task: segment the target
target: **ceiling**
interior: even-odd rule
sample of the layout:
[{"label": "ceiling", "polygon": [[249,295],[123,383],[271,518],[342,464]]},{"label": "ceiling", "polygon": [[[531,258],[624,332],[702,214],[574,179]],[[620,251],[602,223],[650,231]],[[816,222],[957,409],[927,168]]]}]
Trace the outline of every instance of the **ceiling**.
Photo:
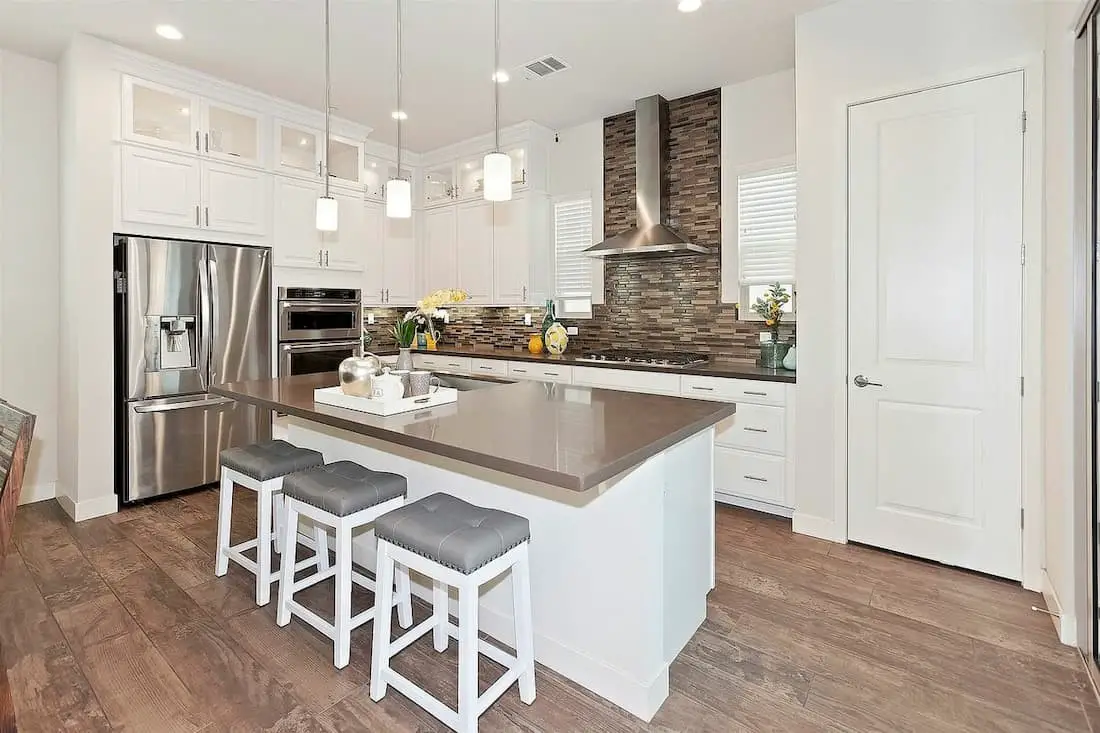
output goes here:
[{"label": "ceiling", "polygon": [[[511,71],[511,81],[501,86],[501,122],[504,126],[530,118],[555,130],[630,109],[635,98],[656,93],[672,98],[794,67],[794,17],[832,0],[705,0],[702,9],[692,14],[678,13],[675,0],[501,0],[501,65]],[[73,33],[84,32],[320,110],[323,105],[322,2],[313,0],[0,0],[0,48],[56,61]],[[486,132],[492,129],[492,0],[405,0],[405,140],[410,149],[422,152]],[[333,101],[338,115],[374,127],[373,137],[393,144],[395,136],[395,0],[332,0]],[[526,80],[518,67],[544,55],[555,55],[572,67],[545,79]],[[159,23],[175,24],[185,36],[181,41],[166,41],[153,33]]]}]

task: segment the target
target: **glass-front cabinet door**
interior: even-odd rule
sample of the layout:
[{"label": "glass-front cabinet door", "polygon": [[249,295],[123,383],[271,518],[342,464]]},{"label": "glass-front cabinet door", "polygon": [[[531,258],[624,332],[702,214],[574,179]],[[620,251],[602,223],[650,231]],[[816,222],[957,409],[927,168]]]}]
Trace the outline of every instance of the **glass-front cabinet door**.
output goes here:
[{"label": "glass-front cabinet door", "polygon": [[328,174],[333,181],[360,185],[363,179],[363,152],[362,145],[355,141],[345,138],[334,136],[329,139],[328,152]]},{"label": "glass-front cabinet door", "polygon": [[423,174],[423,196],[425,205],[434,205],[452,201],[454,199],[456,181],[454,164],[449,163],[445,165],[425,168]]},{"label": "glass-front cabinet door", "polygon": [[482,154],[460,160],[457,165],[458,182],[457,187],[457,197],[465,200],[482,198],[484,193],[484,155]]},{"label": "glass-front cabinet door", "polygon": [[528,159],[527,150],[523,147],[517,147],[505,151],[511,159],[512,169],[512,182],[514,187],[522,187],[526,185],[528,178],[527,173]]},{"label": "glass-front cabinet door", "polygon": [[261,150],[262,128],[261,116],[256,113],[217,102],[207,102],[205,106],[205,122],[203,136],[204,151],[213,157],[223,158],[235,162],[259,165],[263,163]]},{"label": "glass-front cabinet door", "polygon": [[365,188],[365,195],[368,200],[379,201],[384,201],[385,195],[385,182],[389,180],[396,168],[396,164],[374,156],[364,156],[363,177],[362,182]]},{"label": "glass-front cabinet door", "polygon": [[188,93],[128,76],[124,78],[123,99],[123,138],[167,148],[196,152],[200,152],[199,105],[197,97]]},{"label": "glass-front cabinet door", "polygon": [[314,129],[280,121],[276,125],[276,167],[283,172],[320,178],[323,133]]}]

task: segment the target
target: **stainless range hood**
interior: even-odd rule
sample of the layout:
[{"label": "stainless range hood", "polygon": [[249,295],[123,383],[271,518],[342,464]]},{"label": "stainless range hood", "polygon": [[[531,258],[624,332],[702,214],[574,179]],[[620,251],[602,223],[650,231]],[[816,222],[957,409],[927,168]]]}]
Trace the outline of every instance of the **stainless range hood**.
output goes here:
[{"label": "stainless range hood", "polygon": [[663,97],[656,95],[635,101],[636,183],[637,225],[585,250],[585,254],[594,257],[602,257],[624,254],[661,254],[682,252],[709,253],[711,249],[696,244],[665,224],[668,218],[667,186],[664,178],[667,164],[668,104]]}]

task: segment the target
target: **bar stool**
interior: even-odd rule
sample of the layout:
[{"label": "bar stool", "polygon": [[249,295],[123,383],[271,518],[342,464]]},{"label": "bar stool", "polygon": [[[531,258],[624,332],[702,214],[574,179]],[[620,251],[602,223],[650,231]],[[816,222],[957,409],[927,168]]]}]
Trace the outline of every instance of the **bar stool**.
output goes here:
[{"label": "bar stool", "polygon": [[[462,733],[475,733],[480,715],[518,679],[521,701],[530,705],[535,699],[534,659],[528,551],[529,520],[510,513],[478,507],[446,494],[436,493],[383,516],[376,521],[378,548],[376,576],[380,590],[375,602],[382,607],[388,606],[395,567],[414,570],[433,579],[433,616],[391,642],[389,617],[375,619],[370,694],[374,702],[383,699],[390,684],[445,724]],[[459,700],[456,712],[390,668],[389,660],[428,632],[433,630],[435,650],[446,651],[451,635],[459,642]],[[478,638],[478,610],[480,586],[511,569],[517,650],[514,657],[493,644]],[[478,657],[479,651],[507,668],[504,674],[478,697]],[[448,586],[457,586],[459,593],[459,627],[450,624],[448,612]]]},{"label": "bar stool", "polygon": [[[378,586],[367,576],[352,570],[352,535],[354,531],[376,520],[379,516],[403,506],[407,490],[407,479],[397,474],[374,471],[350,461],[341,461],[287,476],[283,486],[286,515],[283,538],[287,548],[279,587],[277,624],[286,627],[292,616],[297,616],[334,641],[334,665],[341,669],[349,664],[351,631],[376,617],[376,609],[386,609],[377,615],[389,627],[391,607],[397,605],[400,624],[407,629],[412,623],[410,583],[407,571],[397,575],[397,597],[395,601],[392,587],[384,588],[386,602],[380,604]],[[322,570],[295,582],[291,568],[295,566],[295,535],[300,514],[308,517],[318,524],[335,528],[336,567]],[[335,622],[330,623],[292,599],[295,593],[335,575]],[[371,608],[351,616],[352,582],[375,592],[375,603]],[[395,578],[391,572],[386,582],[392,586]]]},{"label": "bar stool", "polygon": [[[285,475],[324,464],[324,459],[320,452],[297,447],[285,441],[276,440],[223,450],[220,455],[221,471],[215,575],[221,577],[227,573],[230,558],[256,576],[256,605],[266,605],[270,599],[270,585],[278,579],[278,571],[271,571],[271,547],[274,540],[276,552],[284,552],[278,528],[282,525],[282,498],[280,494]],[[230,537],[234,483],[257,493],[257,533],[254,539],[231,546]],[[315,555],[312,559],[304,561],[299,569],[315,564],[322,570],[328,567],[328,549],[327,536],[322,528],[316,528],[314,533]],[[256,547],[256,561],[249,559],[242,553]],[[272,532],[273,519],[276,531]]]}]

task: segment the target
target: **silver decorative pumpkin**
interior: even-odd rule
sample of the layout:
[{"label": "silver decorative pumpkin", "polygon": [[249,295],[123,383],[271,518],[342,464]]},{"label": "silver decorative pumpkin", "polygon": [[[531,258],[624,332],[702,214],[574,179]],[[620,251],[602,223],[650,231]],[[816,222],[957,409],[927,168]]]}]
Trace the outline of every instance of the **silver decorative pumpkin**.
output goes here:
[{"label": "silver decorative pumpkin", "polygon": [[341,390],[345,395],[357,396],[369,398],[371,394],[371,382],[373,377],[382,372],[382,362],[376,355],[368,353],[361,357],[350,357],[342,361],[339,366],[338,371]]}]

